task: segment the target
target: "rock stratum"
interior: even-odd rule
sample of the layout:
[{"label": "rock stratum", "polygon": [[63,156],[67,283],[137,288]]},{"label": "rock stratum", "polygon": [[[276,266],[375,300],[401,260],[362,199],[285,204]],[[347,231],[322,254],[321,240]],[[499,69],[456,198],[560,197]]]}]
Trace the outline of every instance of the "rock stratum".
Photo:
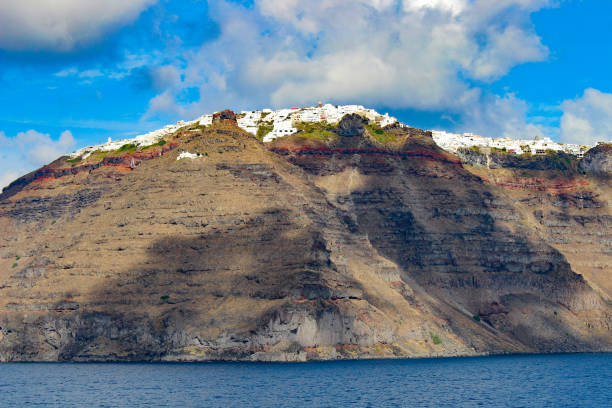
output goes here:
[{"label": "rock stratum", "polygon": [[236,126],[233,114],[221,114],[211,126],[189,126],[146,148],[131,146],[78,159],[64,157],[12,183],[0,196],[0,361],[188,361],[221,360],[275,361],[475,355],[506,353],[612,351],[612,184],[605,170],[610,158],[602,147],[581,169],[576,162],[563,169],[534,165],[473,166],[436,146],[429,132],[398,126],[379,129],[357,115],[346,116],[337,126],[310,126],[266,145]]}]

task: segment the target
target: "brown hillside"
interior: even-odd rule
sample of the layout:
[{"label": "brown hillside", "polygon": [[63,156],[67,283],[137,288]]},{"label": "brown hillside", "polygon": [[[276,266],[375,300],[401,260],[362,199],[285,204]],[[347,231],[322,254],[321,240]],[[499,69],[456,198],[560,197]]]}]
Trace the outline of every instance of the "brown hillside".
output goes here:
[{"label": "brown hillside", "polygon": [[[225,114],[209,128],[181,129],[161,146],[117,152],[77,162],[63,158],[13,183],[0,197],[0,361],[69,360],[288,360],[469,355],[495,353],[612,350],[611,316],[612,280],[612,192],[605,182],[577,174],[566,189],[549,188],[550,174],[464,167],[458,158],[439,150],[427,132],[405,128],[380,129],[349,116],[335,129],[308,129],[265,145],[233,124],[231,115]],[[200,154],[198,158],[176,160],[181,150]]]}]

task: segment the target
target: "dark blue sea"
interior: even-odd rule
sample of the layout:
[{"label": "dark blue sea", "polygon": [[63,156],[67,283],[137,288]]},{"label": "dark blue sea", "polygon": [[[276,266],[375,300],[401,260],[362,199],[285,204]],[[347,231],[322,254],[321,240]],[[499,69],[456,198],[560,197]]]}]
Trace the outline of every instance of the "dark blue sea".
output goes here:
[{"label": "dark blue sea", "polygon": [[178,364],[166,363],[96,364],[50,363],[0,364],[0,406],[21,407],[49,406],[58,407],[361,407],[612,407],[612,354],[574,354],[570,355],[542,355],[402,360],[381,360],[287,364],[263,363],[214,363]]}]

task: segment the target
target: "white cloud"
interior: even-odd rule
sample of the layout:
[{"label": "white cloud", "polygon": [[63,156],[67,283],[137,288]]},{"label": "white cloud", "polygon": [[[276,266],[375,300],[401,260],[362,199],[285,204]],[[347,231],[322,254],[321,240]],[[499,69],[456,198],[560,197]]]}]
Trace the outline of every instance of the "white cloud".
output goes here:
[{"label": "white cloud", "polygon": [[178,86],[181,82],[181,74],[179,70],[175,67],[171,65],[165,65],[155,68],[152,72],[153,86],[158,89],[164,90],[168,88],[174,88]]},{"label": "white cloud", "polygon": [[404,9],[409,10],[436,10],[445,12],[449,12],[455,15],[460,13],[466,8],[467,2],[466,0],[404,0],[403,5]]},{"label": "white cloud", "polygon": [[[5,187],[9,185],[12,182],[20,177],[24,172],[13,169],[7,169],[7,170],[1,173],[0,174],[0,190]],[[0,167],[0,171],[2,171],[1,169]]]},{"label": "white cloud", "polygon": [[[121,80],[137,69],[145,67],[155,66],[162,58],[159,51],[153,51],[148,53],[139,54],[125,53],[122,61],[113,66],[96,66],[98,67],[83,70],[75,66],[65,68],[55,73],[54,76],[62,78],[66,78],[70,77],[82,79],[81,84],[88,84],[93,82],[94,80],[102,77],[117,80]],[[180,72],[173,66],[162,66],[152,70],[156,77],[154,79],[158,82],[154,85],[160,84],[173,85],[176,81],[164,81],[162,80],[170,78],[170,74],[175,73],[179,75],[178,79],[180,82]]]},{"label": "white cloud", "polygon": [[78,46],[85,46],[97,40],[108,31],[131,22],[146,8],[158,0],[155,0],[35,0],[17,1],[13,0],[0,0],[0,49],[19,51],[36,51],[43,50],[65,52],[70,51]]},{"label": "white cloud", "polygon": [[67,130],[62,132],[58,140],[53,140],[49,134],[40,133],[34,130],[19,133],[14,137],[6,137],[5,133],[0,131],[0,188],[4,187],[17,178],[31,171],[60,157],[73,149],[75,145],[75,140],[71,132]]},{"label": "white cloud", "polygon": [[491,79],[495,79],[505,74],[514,66],[527,62],[542,61],[547,57],[548,53],[547,49],[541,44],[539,37],[533,35],[517,27],[510,26],[500,30],[492,30],[488,34],[489,42],[478,54],[470,65],[470,70],[474,78],[484,80]]},{"label": "white cloud", "polygon": [[[541,61],[547,57],[547,50],[534,31],[529,14],[549,4],[547,0],[353,0],[313,0],[308,2],[295,0],[256,0],[252,8],[245,8],[230,2],[220,1],[211,5],[212,13],[220,25],[221,35],[175,64],[180,73],[180,81],[173,81],[152,100],[146,117],[163,112],[184,112],[191,116],[225,107],[240,108],[293,106],[324,101],[450,111],[461,114],[480,104],[483,99],[477,83],[492,81],[504,75],[515,66],[530,61]],[[199,87],[201,98],[199,102],[186,104],[179,103],[180,91],[195,86]]]},{"label": "white cloud", "polygon": [[561,119],[561,137],[563,141],[580,144],[589,144],[593,145],[601,141],[612,141],[612,94],[599,91],[595,89],[590,88],[585,90],[583,96],[573,100],[564,101],[562,105],[563,115]]},{"label": "white cloud", "polygon": [[558,130],[549,124],[536,122],[534,119],[529,119],[528,114],[529,107],[525,101],[518,98],[512,94],[508,94],[502,97],[494,95],[485,97],[478,105],[466,112],[462,131],[467,132],[471,132],[492,138],[507,137],[521,139],[532,139],[535,137],[557,137]]},{"label": "white cloud", "polygon": [[63,77],[61,78],[72,76],[78,74],[78,72],[77,68],[73,67],[69,67],[71,68],[66,68],[54,74],[54,75],[58,77]]}]

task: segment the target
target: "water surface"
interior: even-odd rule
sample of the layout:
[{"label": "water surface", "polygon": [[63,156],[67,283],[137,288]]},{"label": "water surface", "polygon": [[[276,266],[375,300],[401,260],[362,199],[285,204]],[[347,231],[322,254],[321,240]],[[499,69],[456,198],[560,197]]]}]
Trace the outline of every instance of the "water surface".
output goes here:
[{"label": "water surface", "polygon": [[94,364],[52,363],[0,364],[0,406],[115,407],[175,406],[180,407],[346,407],[612,407],[612,354],[575,354],[563,355],[516,356],[403,360],[380,360],[291,364],[258,363],[136,364]]}]

